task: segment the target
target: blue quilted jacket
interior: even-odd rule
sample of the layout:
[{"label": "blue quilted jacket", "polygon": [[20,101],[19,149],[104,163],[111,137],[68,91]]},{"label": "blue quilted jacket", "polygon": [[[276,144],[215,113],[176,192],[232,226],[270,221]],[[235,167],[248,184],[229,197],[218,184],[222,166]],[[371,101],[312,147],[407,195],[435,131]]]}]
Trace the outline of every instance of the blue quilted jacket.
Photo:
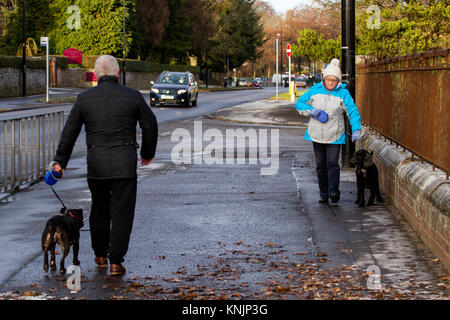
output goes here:
[{"label": "blue quilted jacket", "polygon": [[325,111],[329,117],[327,122],[323,123],[318,120],[311,117],[308,125],[308,129],[305,134],[305,139],[314,142],[328,144],[345,144],[345,132],[344,112],[346,112],[349,118],[352,131],[361,130],[361,119],[360,114],[351,96],[344,83],[339,83],[336,88],[330,91],[325,88],[323,82],[320,82],[303,94],[296,102],[295,107],[299,113],[305,116],[310,116],[310,111],[314,108]]}]

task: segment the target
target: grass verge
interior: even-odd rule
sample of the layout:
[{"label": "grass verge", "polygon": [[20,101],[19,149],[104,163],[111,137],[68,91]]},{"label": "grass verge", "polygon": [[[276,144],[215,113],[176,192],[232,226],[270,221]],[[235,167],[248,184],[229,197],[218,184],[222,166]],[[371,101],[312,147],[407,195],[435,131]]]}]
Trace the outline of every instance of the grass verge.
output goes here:
[{"label": "grass verge", "polygon": [[[284,93],[280,93],[278,96],[279,100],[290,100],[290,96],[288,92]],[[303,90],[298,90],[295,96],[295,99],[297,99],[307,91],[307,89],[301,89]],[[276,95],[268,99],[272,100],[276,100]]]},{"label": "grass verge", "polygon": [[[75,103],[77,98],[76,96],[50,96],[49,99],[48,103],[53,104],[74,103]],[[47,103],[46,98],[38,98],[40,99],[36,99],[35,102],[42,103]]]}]

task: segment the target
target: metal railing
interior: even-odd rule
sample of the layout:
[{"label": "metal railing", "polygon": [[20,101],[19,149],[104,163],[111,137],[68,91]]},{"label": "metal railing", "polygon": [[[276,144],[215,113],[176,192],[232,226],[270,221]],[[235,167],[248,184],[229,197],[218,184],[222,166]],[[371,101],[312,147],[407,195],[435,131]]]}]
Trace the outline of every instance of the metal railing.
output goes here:
[{"label": "metal railing", "polygon": [[59,142],[60,134],[64,124],[64,111],[49,113],[7,120],[1,120],[0,125],[0,192],[11,192],[23,186],[29,185],[37,181],[43,177],[47,169],[48,165],[52,160]]},{"label": "metal railing", "polygon": [[420,159],[428,162],[444,171],[448,177],[450,170],[449,146],[450,134],[449,128],[450,100],[450,81],[449,48],[427,52],[419,53],[373,62],[358,67],[356,77],[356,103],[360,110],[363,122],[384,136],[390,141],[409,151]]}]

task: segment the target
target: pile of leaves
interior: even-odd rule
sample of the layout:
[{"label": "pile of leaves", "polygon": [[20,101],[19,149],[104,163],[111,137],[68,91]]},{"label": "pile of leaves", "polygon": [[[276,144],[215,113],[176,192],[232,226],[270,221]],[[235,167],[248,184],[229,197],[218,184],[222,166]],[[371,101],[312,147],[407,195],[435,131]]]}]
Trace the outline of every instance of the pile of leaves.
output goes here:
[{"label": "pile of leaves", "polygon": [[[82,274],[82,291],[68,294],[65,281],[61,282],[63,289],[55,287],[48,290],[49,294],[38,292],[42,287],[36,284],[30,285],[31,289],[23,292],[16,291],[0,294],[0,300],[57,299],[86,299],[85,295],[94,294],[96,299],[127,300],[145,299],[160,300],[263,300],[267,299],[280,300],[364,300],[383,299],[387,300],[420,299],[450,299],[450,276],[441,276],[433,282],[417,282],[413,275],[406,273],[401,282],[382,275],[379,289],[368,289],[368,281],[372,274],[362,267],[353,265],[334,265],[325,252],[290,252],[282,246],[271,243],[258,245],[253,251],[251,246],[239,241],[229,245],[218,241],[219,251],[214,255],[208,255],[205,260],[211,263],[177,267],[169,276],[138,276],[128,280],[116,280],[107,276],[89,280]],[[167,256],[157,256],[161,260],[165,260]]]},{"label": "pile of leaves", "polygon": [[[255,252],[241,242],[235,242],[233,249],[226,249],[218,257],[208,256],[212,263],[204,265],[197,265],[189,271],[186,266],[182,266],[172,273],[173,277],[166,278],[152,277],[136,277],[128,282],[128,287],[120,289],[120,294],[112,295],[110,299],[160,299],[164,300],[181,299],[207,300],[270,299],[308,299],[331,300],[378,299],[398,300],[403,299],[448,299],[450,296],[443,291],[449,287],[449,277],[442,277],[438,286],[430,282],[416,283],[413,276],[400,283],[390,284],[389,280],[381,276],[381,288],[374,290],[368,289],[367,280],[372,275],[354,265],[343,265],[331,268],[327,253],[293,252],[289,253],[281,246],[270,243]],[[298,262],[300,257],[306,260],[302,263]],[[218,244],[225,247],[223,243]]]}]

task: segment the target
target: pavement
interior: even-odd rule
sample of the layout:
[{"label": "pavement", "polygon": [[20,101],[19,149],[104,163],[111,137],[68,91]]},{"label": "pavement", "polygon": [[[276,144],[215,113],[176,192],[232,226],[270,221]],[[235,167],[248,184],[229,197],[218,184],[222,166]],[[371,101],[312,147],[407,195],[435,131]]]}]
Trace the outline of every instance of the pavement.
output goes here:
[{"label": "pavement", "polygon": [[[0,98],[0,112],[6,112],[26,110],[35,109],[39,109],[52,106],[56,105],[53,103],[40,102],[39,100],[45,99],[46,95],[38,94],[40,95],[35,95],[23,97],[5,98]],[[51,98],[60,97],[72,97],[76,95],[84,89],[76,88],[50,88],[49,93]]]},{"label": "pavement", "polygon": [[[0,264],[0,299],[71,300],[131,300],[140,299],[167,300],[190,299],[201,300],[364,299],[449,299],[448,276],[415,233],[396,211],[386,196],[384,204],[363,208],[355,206],[356,184],[353,169],[343,169],[341,173],[341,201],[336,205],[318,204],[318,190],[312,145],[303,139],[307,119],[299,115],[288,101],[262,100],[221,110],[206,116],[161,124],[156,158],[150,166],[138,168],[138,192],[134,226],[129,250],[123,262],[128,271],[122,278],[109,277],[108,271],[96,268],[91,247],[88,220],[90,196],[86,181],[86,162],[84,157],[72,158],[64,177],[55,185],[55,189],[68,207],[84,209],[85,221],[80,240],[81,291],[68,289],[67,280],[70,275],[43,272],[40,239],[46,220],[57,213],[61,205],[45,183],[38,183],[5,199],[0,205],[0,250],[2,257]],[[236,146],[234,137],[226,134],[239,131],[257,139],[257,143]],[[184,163],[179,163],[181,150],[186,150]],[[261,174],[268,168],[274,169],[268,174]],[[65,266],[70,266],[70,253]]]}]

